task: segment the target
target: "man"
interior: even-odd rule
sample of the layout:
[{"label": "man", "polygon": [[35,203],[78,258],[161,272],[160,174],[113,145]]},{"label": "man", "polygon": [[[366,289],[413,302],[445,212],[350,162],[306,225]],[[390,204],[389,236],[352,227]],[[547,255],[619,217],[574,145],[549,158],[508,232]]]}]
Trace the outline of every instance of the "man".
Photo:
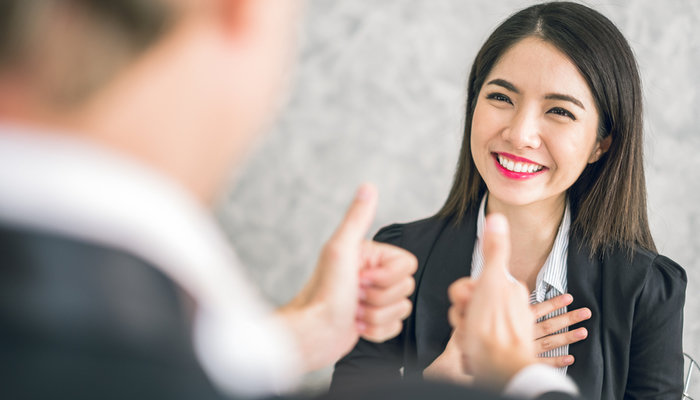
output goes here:
[{"label": "man", "polygon": [[[232,396],[260,396],[292,389],[300,374],[332,363],[352,348],[359,337],[380,342],[397,334],[412,305],[406,297],[412,292],[416,258],[401,249],[364,240],[376,207],[377,195],[373,186],[362,185],[342,222],[322,250],[314,274],[305,288],[289,304],[272,311],[247,284],[237,260],[206,210],[232,167],[238,166],[268,117],[280,87],[297,7],[294,1],[254,0],[127,0],[115,2],[92,0],[13,0],[0,4],[0,248],[2,252],[0,318],[0,354],[4,394],[26,397],[77,398],[218,398],[220,389]],[[518,364],[497,368],[500,384],[536,363],[527,347]],[[454,294],[459,313],[479,325],[481,318],[465,297]],[[484,339],[464,339],[464,353],[491,363],[471,341]],[[475,302],[484,295],[475,290],[471,299]],[[505,310],[512,305],[497,301]]]}]

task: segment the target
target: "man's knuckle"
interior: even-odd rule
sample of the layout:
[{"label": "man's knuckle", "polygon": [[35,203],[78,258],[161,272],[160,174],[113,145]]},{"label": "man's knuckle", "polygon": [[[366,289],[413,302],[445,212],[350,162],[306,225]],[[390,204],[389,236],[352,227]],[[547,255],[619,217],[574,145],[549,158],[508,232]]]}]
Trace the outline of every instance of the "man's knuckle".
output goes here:
[{"label": "man's knuckle", "polygon": [[368,304],[374,306],[380,305],[383,301],[383,297],[382,292],[374,289],[367,289],[366,292],[366,297],[364,301]]},{"label": "man's knuckle", "polygon": [[400,319],[402,320],[406,318],[411,314],[413,306],[411,301],[405,299],[403,302],[401,317]]},{"label": "man's knuckle", "polygon": [[366,321],[370,324],[375,325],[377,325],[381,324],[382,320],[382,314],[380,310],[381,309],[371,309],[366,311],[365,315]]},{"label": "man's knuckle", "polygon": [[336,240],[331,240],[324,245],[323,252],[323,256],[332,261],[341,259],[343,254],[343,248],[340,243]]},{"label": "man's knuckle", "polygon": [[404,288],[403,292],[405,296],[408,296],[412,294],[415,288],[415,281],[412,277],[408,277],[405,279],[403,284]]},{"label": "man's knuckle", "polygon": [[418,261],[415,255],[409,253],[410,257],[408,259],[408,263],[409,271],[411,274],[415,273],[418,267]]},{"label": "man's knuckle", "polygon": [[375,327],[371,326],[367,326],[367,327],[363,333],[363,338],[373,342],[380,342],[379,337],[377,334],[377,330]]}]

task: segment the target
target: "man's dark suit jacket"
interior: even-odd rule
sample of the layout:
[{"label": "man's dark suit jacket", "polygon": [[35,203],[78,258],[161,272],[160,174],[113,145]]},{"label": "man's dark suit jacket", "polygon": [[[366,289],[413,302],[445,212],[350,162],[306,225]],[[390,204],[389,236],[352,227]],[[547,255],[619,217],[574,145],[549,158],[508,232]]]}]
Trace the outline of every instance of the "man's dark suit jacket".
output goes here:
[{"label": "man's dark suit jacket", "polygon": [[118,250],[33,231],[0,225],[0,398],[14,399],[216,399],[220,397],[202,371],[194,355],[184,297],[176,285],[155,268],[138,258]]},{"label": "man's dark suit jacket", "polygon": [[[590,251],[574,233],[570,236],[568,256],[568,288],[574,299],[568,310],[586,307],[591,309],[592,317],[579,325],[588,328],[588,339],[569,346],[569,351],[575,358],[575,363],[568,367],[567,374],[577,383],[585,399],[677,399],[681,397],[683,381],[682,329],[686,282],[686,272],[670,259],[639,248],[631,255],[623,250],[613,250],[595,259],[589,257]],[[386,343],[376,344],[361,340],[353,350],[336,364],[331,390],[351,386],[368,379],[399,380],[401,366],[405,377],[420,378],[423,370],[443,351],[452,331],[446,317],[450,305],[447,295],[447,287],[458,278],[469,275],[476,234],[477,210],[472,210],[459,224],[435,217],[407,224],[397,224],[382,228],[374,240],[390,243],[406,249],[418,258],[419,265],[416,275],[416,289],[412,297],[414,310],[404,323],[403,333]]]}]

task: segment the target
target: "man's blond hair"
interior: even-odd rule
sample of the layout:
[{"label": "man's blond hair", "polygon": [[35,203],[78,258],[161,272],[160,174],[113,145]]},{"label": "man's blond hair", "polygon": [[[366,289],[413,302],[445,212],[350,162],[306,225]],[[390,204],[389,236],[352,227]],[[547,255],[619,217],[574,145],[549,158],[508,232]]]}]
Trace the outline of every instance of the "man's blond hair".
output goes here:
[{"label": "man's blond hair", "polygon": [[163,0],[1,0],[0,5],[0,72],[11,70],[25,75],[46,85],[48,100],[69,106],[82,101],[157,39],[167,28],[174,15],[173,5]]}]

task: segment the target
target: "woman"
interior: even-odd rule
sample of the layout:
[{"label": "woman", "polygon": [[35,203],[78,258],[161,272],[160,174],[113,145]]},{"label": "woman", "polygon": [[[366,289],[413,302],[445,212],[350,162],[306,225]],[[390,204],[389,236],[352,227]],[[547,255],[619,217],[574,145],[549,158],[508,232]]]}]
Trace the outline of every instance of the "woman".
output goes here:
[{"label": "woman", "polygon": [[414,253],[419,260],[413,313],[406,321],[401,336],[380,345],[363,341],[336,365],[331,389],[378,377],[441,375],[460,379],[446,315],[448,308],[447,287],[460,276],[478,276],[482,262],[480,233],[485,213],[498,212],[507,216],[511,229],[510,273],[530,289],[537,316],[550,315],[535,326],[539,337],[537,347],[550,363],[574,379],[586,399],[650,398],[676,399],[681,397],[683,370],[681,337],[686,278],[684,270],[670,259],[657,254],[648,226],[642,152],[642,93],[634,55],[621,33],[605,16],[585,6],[565,1],[532,6],[515,14],[498,27],[479,51],[470,73],[464,137],[454,183],[446,203],[437,215],[425,220],[382,228],[375,239],[400,246]]}]

